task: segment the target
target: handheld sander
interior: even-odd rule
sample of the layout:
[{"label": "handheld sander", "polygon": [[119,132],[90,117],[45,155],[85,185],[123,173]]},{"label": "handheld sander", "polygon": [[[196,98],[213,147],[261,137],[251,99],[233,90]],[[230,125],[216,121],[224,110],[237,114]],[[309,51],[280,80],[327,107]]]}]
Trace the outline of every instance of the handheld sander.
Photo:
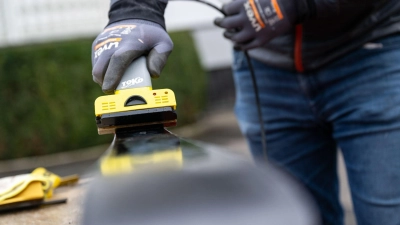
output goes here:
[{"label": "handheld sander", "polygon": [[96,121],[99,135],[115,133],[116,130],[122,128],[138,127],[154,125],[159,125],[165,127],[175,126],[177,122],[176,107],[176,102],[174,92],[169,89],[164,89],[152,90],[151,78],[146,66],[146,57],[140,57],[133,62],[127,69],[122,78],[113,95],[100,96],[95,101],[95,109]]}]

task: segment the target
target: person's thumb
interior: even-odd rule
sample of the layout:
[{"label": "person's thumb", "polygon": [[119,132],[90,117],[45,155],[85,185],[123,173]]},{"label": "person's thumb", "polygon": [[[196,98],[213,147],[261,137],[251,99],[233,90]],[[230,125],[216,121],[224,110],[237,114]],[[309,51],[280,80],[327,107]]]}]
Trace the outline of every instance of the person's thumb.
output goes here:
[{"label": "person's thumb", "polygon": [[153,48],[148,55],[147,60],[147,67],[152,78],[157,78],[160,76],[161,72],[165,65],[167,61],[169,54],[170,56],[171,51],[164,52],[159,54],[155,48]]}]

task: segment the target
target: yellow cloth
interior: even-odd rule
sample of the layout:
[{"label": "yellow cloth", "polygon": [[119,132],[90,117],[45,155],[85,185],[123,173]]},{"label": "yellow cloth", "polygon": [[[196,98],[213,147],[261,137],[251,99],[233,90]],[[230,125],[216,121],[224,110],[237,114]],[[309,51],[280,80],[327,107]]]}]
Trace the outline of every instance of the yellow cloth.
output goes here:
[{"label": "yellow cloth", "polygon": [[[36,168],[33,172],[29,174],[24,174],[10,177],[0,178],[0,204],[7,204],[8,200],[18,197],[22,201],[26,200],[30,200],[39,198],[47,199],[52,197],[53,190],[60,185],[61,181],[60,177],[50,172],[43,168]],[[41,188],[37,188],[39,183]]]}]

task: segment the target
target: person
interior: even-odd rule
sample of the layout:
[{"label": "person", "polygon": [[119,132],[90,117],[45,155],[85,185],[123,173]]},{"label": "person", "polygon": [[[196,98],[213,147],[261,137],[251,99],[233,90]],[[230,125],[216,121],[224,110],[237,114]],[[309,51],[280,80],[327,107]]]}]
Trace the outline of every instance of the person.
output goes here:
[{"label": "person", "polygon": [[[400,0],[235,0],[224,5],[223,10],[226,16],[215,20],[216,25],[225,29],[224,36],[232,41],[237,49],[248,50],[260,93],[261,108],[264,120],[265,130],[261,131],[257,117],[254,91],[247,62],[243,51],[234,50],[233,71],[236,89],[235,113],[242,131],[248,141],[253,156],[256,160],[262,157],[261,132],[265,132],[268,158],[286,169],[305,184],[317,201],[325,224],[343,225],[343,211],[338,199],[339,187],[336,168],[338,149],[342,152],[346,166],[354,209],[358,224],[389,225],[400,223],[400,132]],[[93,79],[102,86],[104,92],[112,92],[128,64],[141,54],[148,54],[147,65],[152,76],[158,77],[174,45],[166,33],[163,15],[168,0],[112,0],[109,13],[109,22],[106,28],[95,40],[93,46]]]}]

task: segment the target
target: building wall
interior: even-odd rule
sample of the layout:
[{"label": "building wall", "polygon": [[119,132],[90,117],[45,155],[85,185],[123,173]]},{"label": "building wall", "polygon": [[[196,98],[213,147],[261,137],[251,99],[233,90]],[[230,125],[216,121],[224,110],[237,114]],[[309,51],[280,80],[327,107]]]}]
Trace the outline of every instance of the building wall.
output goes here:
[{"label": "building wall", "polygon": [[93,36],[94,34],[99,32],[106,22],[107,9],[109,4],[108,1],[90,0],[81,1],[77,0],[0,0],[2,2],[0,10],[0,24],[2,28],[2,39],[0,39],[0,46],[18,45],[69,39]]}]

